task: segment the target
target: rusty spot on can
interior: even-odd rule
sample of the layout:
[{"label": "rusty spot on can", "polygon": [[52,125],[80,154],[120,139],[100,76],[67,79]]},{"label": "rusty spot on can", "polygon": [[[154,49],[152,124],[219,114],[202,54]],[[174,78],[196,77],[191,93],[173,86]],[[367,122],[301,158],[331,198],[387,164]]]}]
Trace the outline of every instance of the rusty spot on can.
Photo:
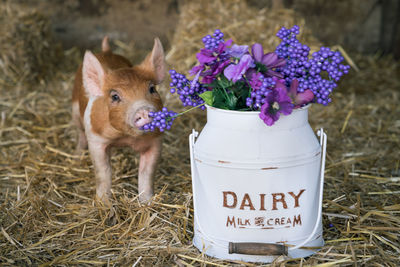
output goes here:
[{"label": "rusty spot on can", "polygon": [[321,154],[320,150],[319,152],[318,152],[314,155],[317,156]]},{"label": "rusty spot on can", "polygon": [[229,164],[232,163],[228,161],[218,160],[219,163],[225,164]]},{"label": "rusty spot on can", "polygon": [[202,163],[202,161],[198,159],[195,158],[195,160],[201,163]]},{"label": "rusty spot on can", "polygon": [[261,168],[261,170],[265,170],[278,169],[278,167],[264,167],[266,168]]}]

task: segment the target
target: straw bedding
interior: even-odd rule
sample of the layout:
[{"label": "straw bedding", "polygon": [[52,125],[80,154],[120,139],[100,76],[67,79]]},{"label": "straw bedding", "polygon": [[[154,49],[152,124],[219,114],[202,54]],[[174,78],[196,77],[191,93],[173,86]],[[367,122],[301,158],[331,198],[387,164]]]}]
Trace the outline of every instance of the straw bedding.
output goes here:
[{"label": "straw bedding", "polygon": [[5,86],[15,86],[19,84],[37,83],[46,80],[52,72],[57,63],[62,57],[62,53],[61,46],[54,41],[50,27],[49,20],[44,16],[35,10],[31,10],[20,5],[5,1],[0,6],[0,52],[0,85]]},{"label": "straw bedding", "polygon": [[[113,204],[115,216],[110,220],[109,210],[93,200],[95,187],[93,167],[87,153],[81,156],[73,155],[77,135],[71,123],[70,98],[73,72],[59,68],[51,81],[31,87],[23,86],[18,90],[1,87],[0,112],[0,264],[5,266],[26,265],[87,266],[91,265],[170,266],[253,266],[253,264],[217,260],[201,254],[191,244],[193,225],[193,217],[190,170],[187,138],[192,128],[200,130],[205,122],[205,114],[201,112],[190,113],[177,119],[172,130],[166,133],[162,158],[156,176],[156,195],[150,207],[139,204],[137,197],[137,175],[138,157],[127,148],[113,151]],[[289,260],[281,257],[273,265],[318,265],[323,266],[340,265],[399,266],[400,240],[400,110],[399,105],[400,87],[398,63],[388,58],[369,57],[352,55],[352,59],[358,64],[359,72],[353,71],[344,80],[335,94],[332,104],[327,107],[311,106],[310,121],[314,130],[323,126],[328,135],[328,152],[326,166],[323,211],[323,219],[325,246],[311,258]],[[185,62],[194,50],[180,51],[179,46],[198,46],[199,36],[216,28],[211,22],[200,33],[198,29],[183,34],[184,24],[181,20],[177,34],[173,39],[169,62],[185,71],[192,62]],[[236,33],[241,31],[239,26],[233,26],[227,33],[239,41],[257,40],[257,34],[251,33],[245,38]],[[228,2],[232,9],[241,7],[242,2]],[[257,12],[271,11],[254,11],[251,20],[258,21]],[[170,99],[166,105],[175,106],[177,101]],[[281,19],[291,23],[292,14]],[[264,42],[271,38],[268,30]],[[214,13],[209,13],[206,17],[211,20]],[[227,3],[216,0],[214,5]],[[187,13],[191,11],[192,6],[186,6]]]}]

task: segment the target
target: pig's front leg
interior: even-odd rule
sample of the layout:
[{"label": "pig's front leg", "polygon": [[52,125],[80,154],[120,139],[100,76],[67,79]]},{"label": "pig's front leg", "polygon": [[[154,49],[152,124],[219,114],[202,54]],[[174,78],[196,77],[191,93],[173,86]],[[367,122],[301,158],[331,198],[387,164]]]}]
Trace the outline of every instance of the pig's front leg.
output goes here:
[{"label": "pig's front leg", "polygon": [[139,198],[140,202],[145,203],[149,201],[153,195],[154,180],[154,176],[157,163],[161,153],[161,149],[162,137],[158,137],[153,139],[149,148],[146,150],[140,153],[139,173],[138,178],[138,188]]},{"label": "pig's front leg", "polygon": [[96,192],[97,198],[105,204],[109,204],[109,199],[111,195],[111,191],[112,171],[110,161],[110,156],[108,144],[99,140],[94,140],[88,139],[88,145],[90,154],[94,167],[96,179]]}]

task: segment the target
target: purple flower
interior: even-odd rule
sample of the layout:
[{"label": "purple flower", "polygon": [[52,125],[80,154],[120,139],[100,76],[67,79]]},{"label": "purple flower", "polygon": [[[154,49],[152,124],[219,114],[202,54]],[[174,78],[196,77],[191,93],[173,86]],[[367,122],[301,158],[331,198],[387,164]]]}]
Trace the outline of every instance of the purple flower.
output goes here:
[{"label": "purple flower", "polygon": [[199,79],[199,75],[200,77],[201,70],[199,70],[195,77],[192,81],[190,85],[190,88],[193,89],[198,81]]},{"label": "purple flower", "polygon": [[248,47],[247,45],[243,45],[239,46],[240,45],[233,44],[232,47],[227,49],[227,55],[228,53],[231,57],[240,58],[245,54],[248,53]]},{"label": "purple flower", "polygon": [[183,106],[196,106],[203,103],[205,102],[198,96],[208,89],[197,81],[192,81],[188,80],[184,74],[178,73],[174,70],[169,71],[171,77],[170,90],[172,94],[176,92],[179,96],[179,98],[182,102]]},{"label": "purple flower", "polygon": [[288,95],[286,86],[282,82],[278,80],[274,89],[267,95],[265,99],[265,103],[262,105],[261,110],[259,117],[269,126],[273,125],[279,118],[281,113],[285,115],[290,115],[293,109],[293,105],[289,96]]},{"label": "purple flower", "polygon": [[225,42],[223,42],[219,43],[218,48],[216,50],[217,54],[219,55],[226,51],[227,48],[232,45],[233,41],[234,40],[230,39]]},{"label": "purple flower", "polygon": [[210,84],[215,80],[216,76],[222,72],[225,67],[231,63],[230,59],[226,59],[228,60],[221,61],[217,61],[212,64],[209,69],[206,70],[201,73],[201,76],[203,76],[202,83],[206,84]]},{"label": "purple flower", "polygon": [[197,82],[199,76],[203,76],[202,83],[211,84],[213,80],[215,80],[216,76],[221,73],[226,66],[230,64],[230,60],[226,53],[227,48],[231,45],[233,41],[231,39],[225,42],[220,42],[216,48],[212,48],[212,50],[208,49],[201,49],[200,53],[197,54],[197,58],[200,64],[200,65],[194,67],[189,71],[190,75],[196,75],[195,79]]},{"label": "purple flower", "polygon": [[202,79],[201,83],[205,85],[209,85],[210,84],[215,80],[215,76],[211,75],[206,75],[208,76],[204,76]]},{"label": "purple flower", "polygon": [[231,39],[227,41],[219,43],[217,49],[213,50],[205,49],[201,49],[200,51],[196,56],[198,60],[201,65],[199,66],[206,64],[210,64],[214,61],[223,53],[224,53],[227,48],[227,47],[231,45],[233,41]]},{"label": "purple flower", "polygon": [[295,106],[295,108],[299,107],[310,102],[314,99],[314,95],[312,91],[309,89],[308,89],[303,92],[299,92],[297,91],[299,84],[298,80],[297,79],[293,79],[291,83],[290,89],[289,92],[289,97],[291,98],[292,102]]},{"label": "purple flower", "polygon": [[251,47],[253,57],[256,62],[261,62],[264,54],[263,52],[263,48],[261,44],[257,43],[256,43],[252,45],[252,49]]},{"label": "purple flower", "polygon": [[206,49],[201,49],[200,51],[196,56],[201,65],[203,65],[211,62],[217,59],[218,58],[214,55],[213,51]]},{"label": "purple flower", "polygon": [[205,68],[206,67],[202,64],[200,65],[194,66],[189,72],[190,75],[198,75],[196,74],[204,70]]},{"label": "purple flower", "polygon": [[152,119],[152,121],[146,124],[141,127],[141,130],[154,132],[158,128],[160,132],[164,132],[166,130],[170,130],[173,122],[177,116],[178,114],[172,111],[170,111],[165,107],[163,107],[161,111],[153,112],[149,112],[149,117],[154,119]]},{"label": "purple flower", "polygon": [[264,78],[262,74],[258,72],[254,69],[249,69],[246,73],[246,78],[247,76],[250,85],[253,90],[257,90],[261,88],[263,82],[263,78]]},{"label": "purple flower", "polygon": [[254,43],[251,49],[253,57],[256,63],[257,62],[262,64],[268,69],[263,73],[269,76],[274,76],[279,78],[283,78],[283,75],[277,72],[271,69],[278,68],[285,66],[286,62],[284,58],[278,58],[278,56],[273,52],[272,52],[265,54],[264,53],[262,45],[258,43]]},{"label": "purple flower", "polygon": [[252,57],[249,55],[243,55],[238,64],[232,64],[225,68],[224,73],[225,77],[229,80],[235,82],[241,78],[242,76],[253,64],[254,63]]},{"label": "purple flower", "polygon": [[212,75],[216,76],[216,75],[220,74],[225,67],[231,63],[230,59],[228,59],[226,60],[217,62],[217,63],[213,65],[211,69],[212,71]]}]

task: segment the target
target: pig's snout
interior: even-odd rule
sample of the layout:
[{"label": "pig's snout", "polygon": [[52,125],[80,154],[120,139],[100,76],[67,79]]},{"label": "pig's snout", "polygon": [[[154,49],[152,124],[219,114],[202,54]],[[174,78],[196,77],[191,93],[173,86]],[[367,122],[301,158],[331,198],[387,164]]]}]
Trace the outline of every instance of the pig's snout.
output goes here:
[{"label": "pig's snout", "polygon": [[148,109],[139,109],[135,114],[133,117],[133,126],[140,128],[149,123],[153,120],[149,115],[149,113],[152,111]]}]

